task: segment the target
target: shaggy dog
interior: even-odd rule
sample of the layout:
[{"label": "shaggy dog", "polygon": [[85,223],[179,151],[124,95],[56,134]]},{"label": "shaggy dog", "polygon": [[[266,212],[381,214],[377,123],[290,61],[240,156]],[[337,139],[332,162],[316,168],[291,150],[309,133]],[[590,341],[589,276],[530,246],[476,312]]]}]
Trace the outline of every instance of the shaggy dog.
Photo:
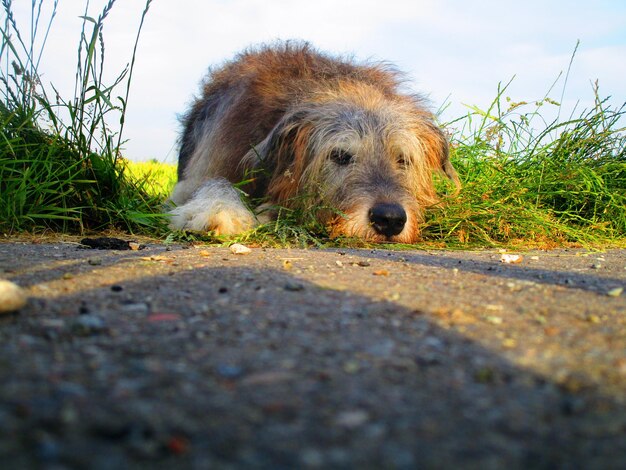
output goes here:
[{"label": "shaggy dog", "polygon": [[[359,64],[330,57],[315,51],[307,44],[284,43],[243,53],[233,61],[211,71],[203,86],[202,96],[196,100],[183,120],[184,128],[180,144],[178,182],[171,196],[171,224],[172,228],[230,234],[246,231],[272,215],[271,207],[279,206],[311,211],[323,223],[327,225],[332,236],[356,236],[370,241],[412,243],[418,240],[424,209],[437,201],[432,178],[432,171],[442,172],[458,185],[458,177],[449,160],[447,141],[420,97],[400,92],[400,74],[386,64]],[[253,198],[265,198],[254,214],[241,200],[240,192],[232,185],[247,180],[244,190]]]}]

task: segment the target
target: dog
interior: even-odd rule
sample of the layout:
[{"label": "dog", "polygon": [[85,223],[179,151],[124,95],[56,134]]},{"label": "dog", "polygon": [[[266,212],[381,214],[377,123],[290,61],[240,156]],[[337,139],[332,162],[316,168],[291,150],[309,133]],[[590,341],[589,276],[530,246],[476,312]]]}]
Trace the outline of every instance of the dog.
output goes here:
[{"label": "dog", "polygon": [[[211,70],[203,85],[202,93],[182,120],[184,129],[180,141],[178,181],[171,196],[170,222],[171,228],[228,235],[244,232],[276,215],[271,207],[284,207],[314,212],[315,218],[328,227],[331,237],[358,237],[371,242],[413,243],[419,240],[425,209],[438,201],[433,182],[433,172],[441,172],[459,187],[458,176],[450,161],[447,140],[420,96],[402,92],[402,74],[386,63],[361,64],[320,53],[307,43],[287,42],[248,50],[219,68]],[[244,190],[252,200],[265,199],[253,213],[242,200],[242,191],[232,186],[246,180]]]}]

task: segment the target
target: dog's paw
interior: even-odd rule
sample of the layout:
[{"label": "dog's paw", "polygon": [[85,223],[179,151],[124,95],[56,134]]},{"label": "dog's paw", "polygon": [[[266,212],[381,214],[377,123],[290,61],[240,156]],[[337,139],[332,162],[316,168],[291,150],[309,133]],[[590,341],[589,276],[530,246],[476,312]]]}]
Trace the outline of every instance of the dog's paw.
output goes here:
[{"label": "dog's paw", "polygon": [[174,229],[194,231],[197,232],[213,232],[217,235],[233,235],[242,233],[253,228],[257,223],[253,215],[246,209],[242,207],[222,207],[218,209],[214,207],[207,210],[196,210],[188,203],[177,207],[171,211],[170,227]]},{"label": "dog's paw", "polygon": [[256,226],[257,221],[253,215],[242,202],[237,191],[225,179],[212,179],[207,181],[194,192],[192,197],[182,204],[170,209],[170,228],[200,232],[207,232],[211,231],[219,235],[232,235],[242,233]]},{"label": "dog's paw", "polygon": [[253,228],[257,223],[253,215],[248,210],[242,211],[223,210],[214,214],[207,220],[206,225],[201,231],[212,231],[217,235],[233,235],[245,232]]}]

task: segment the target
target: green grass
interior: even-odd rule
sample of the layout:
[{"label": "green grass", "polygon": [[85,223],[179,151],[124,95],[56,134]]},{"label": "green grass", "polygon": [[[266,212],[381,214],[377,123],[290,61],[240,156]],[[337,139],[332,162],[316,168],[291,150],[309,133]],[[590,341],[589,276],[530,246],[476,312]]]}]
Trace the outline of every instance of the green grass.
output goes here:
[{"label": "green grass", "polygon": [[[77,36],[78,62],[76,68],[75,92],[73,97],[60,97],[55,89],[43,87],[38,66],[56,11],[55,1],[52,16],[46,20],[39,15],[41,2],[33,2],[31,33],[27,42],[14,19],[11,0],[2,0],[4,20],[1,26],[0,63],[0,183],[0,230],[6,233],[48,230],[76,233],[113,228],[133,232],[157,233],[164,230],[164,219],[159,213],[160,198],[150,194],[139,180],[129,177],[120,157],[123,145],[123,131],[135,56],[134,51],[127,66],[112,83],[103,83],[102,76],[106,48],[102,32],[104,21],[115,4],[113,0],[107,4],[98,17],[92,18],[86,10],[82,29]],[[137,34],[136,47],[143,20],[150,6],[150,0],[146,4]],[[40,50],[34,50],[33,44],[41,44]]]},{"label": "green grass", "polygon": [[[128,65],[111,84],[102,82],[105,47],[102,26],[115,1],[111,0],[97,17],[92,18],[86,10],[82,31],[77,35],[79,56],[74,97],[60,97],[53,88],[46,89],[39,78],[38,64],[52,20],[34,17],[32,34],[26,42],[12,16],[10,0],[2,0],[4,11],[0,57],[0,231],[10,233],[49,230],[68,233],[114,229],[170,240],[197,240],[224,243],[237,241],[268,246],[368,246],[362,241],[351,239],[330,240],[325,230],[312,216],[313,210],[302,212],[278,208],[278,220],[231,239],[168,231],[160,208],[176,180],[176,166],[154,162],[136,163],[122,158],[124,125],[137,43],[151,1],[146,3]],[[443,197],[441,204],[429,210],[422,231],[423,245],[453,248],[495,246],[553,247],[574,244],[591,247],[626,246],[626,142],[623,125],[624,106],[615,109],[600,97],[597,86],[592,90],[596,105],[572,117],[545,122],[547,114],[561,115],[560,105],[547,96],[537,102],[515,103],[506,97],[507,86],[499,88],[489,109],[468,108],[468,114],[443,125],[451,135],[452,159],[464,186],[457,195]],[[442,195],[446,193],[446,183],[441,180]],[[36,52],[31,43],[43,44]]]},{"label": "green grass", "polygon": [[448,244],[530,244],[553,246],[571,243],[597,246],[622,243],[626,234],[626,140],[620,121],[624,114],[624,108],[614,109],[601,99],[595,89],[595,106],[574,118],[548,123],[537,129],[541,106],[560,106],[555,102],[547,99],[537,103],[509,103],[504,97],[505,87],[487,111],[475,110],[461,121],[466,126],[453,136],[453,160],[463,182],[462,192],[431,212],[424,231],[425,238],[432,241],[439,240]]}]

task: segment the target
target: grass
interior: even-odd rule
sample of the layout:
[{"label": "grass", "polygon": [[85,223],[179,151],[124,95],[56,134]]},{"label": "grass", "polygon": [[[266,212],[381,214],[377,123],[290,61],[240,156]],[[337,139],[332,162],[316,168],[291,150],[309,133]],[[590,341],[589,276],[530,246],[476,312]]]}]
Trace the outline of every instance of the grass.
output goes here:
[{"label": "grass", "polygon": [[[104,83],[102,78],[106,48],[102,31],[103,25],[115,2],[111,0],[95,19],[85,10],[82,29],[77,38],[78,61],[76,68],[74,97],[60,97],[53,87],[43,87],[38,67],[56,13],[57,1],[53,2],[51,16],[46,19],[41,16],[43,0],[32,2],[32,20],[29,38],[25,40],[13,15],[11,0],[2,0],[4,20],[1,26],[2,41],[0,45],[0,124],[0,229],[6,233],[48,230],[68,232],[83,232],[114,228],[119,230],[154,233],[164,229],[163,217],[157,212],[161,200],[147,191],[144,183],[128,175],[122,159],[123,130],[135,57],[134,51],[129,64],[112,83]],[[141,17],[134,49],[137,45],[142,24],[150,5],[149,0]]]},{"label": "grass", "polygon": [[594,88],[595,106],[578,117],[546,123],[538,130],[532,121],[541,117],[541,106],[561,106],[552,100],[530,103],[510,103],[504,98],[505,86],[487,111],[475,110],[461,121],[466,126],[453,135],[453,159],[464,185],[461,192],[430,213],[424,232],[426,240],[439,240],[447,244],[531,244],[545,246],[556,246],[571,243],[596,246],[622,243],[626,234],[626,139],[620,124],[625,108],[612,109]]},{"label": "grass", "polygon": [[[278,207],[279,219],[233,239],[168,232],[160,209],[175,181],[176,167],[155,162],[135,163],[122,158],[124,118],[128,104],[135,53],[142,25],[151,3],[147,0],[128,65],[112,83],[102,83],[105,43],[101,28],[115,2],[111,0],[96,18],[85,12],[82,30],[78,36],[78,57],[75,92],[73,97],[60,97],[54,88],[45,88],[39,78],[38,66],[55,13],[45,21],[38,12],[44,0],[33,3],[33,23],[28,41],[24,40],[12,15],[11,0],[2,0],[4,12],[0,50],[0,230],[6,234],[47,230],[74,233],[114,229],[172,240],[234,241],[264,245],[333,246],[367,246],[364,242],[352,239],[329,240],[327,232],[310,215],[315,211],[299,212]],[[614,108],[601,98],[597,86],[591,91],[596,101],[592,108],[561,120],[561,105],[547,96],[536,102],[512,102],[506,95],[508,85],[498,88],[495,100],[486,110],[470,107],[466,115],[443,125],[451,135],[452,159],[464,186],[458,195],[443,197],[442,203],[430,210],[423,228],[424,245],[454,248],[494,246],[554,247],[574,244],[592,247],[626,246],[626,149],[623,124],[624,107]],[[545,121],[548,114],[557,114],[555,120]],[[441,180],[442,194],[447,189]]]}]

